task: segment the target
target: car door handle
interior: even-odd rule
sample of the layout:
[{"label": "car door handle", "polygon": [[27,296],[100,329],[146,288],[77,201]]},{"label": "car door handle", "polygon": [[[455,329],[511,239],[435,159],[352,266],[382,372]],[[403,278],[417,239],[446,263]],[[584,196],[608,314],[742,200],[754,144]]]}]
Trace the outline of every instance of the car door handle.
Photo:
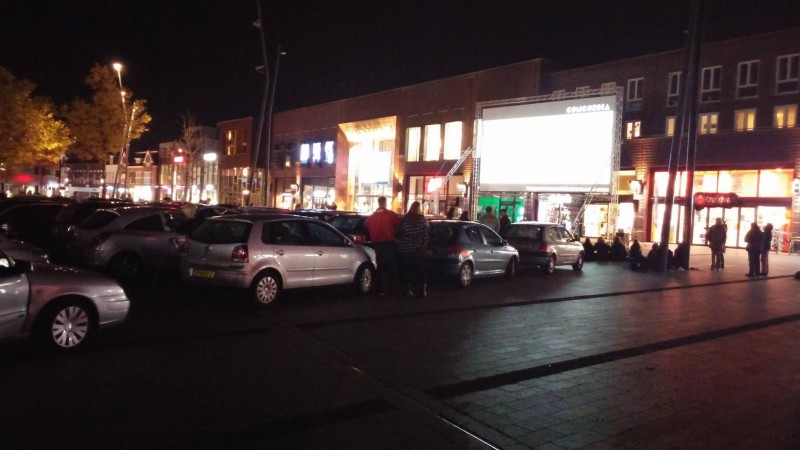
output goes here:
[{"label": "car door handle", "polygon": [[320,250],[315,253],[319,256],[320,256],[324,254],[324,253],[325,252]]},{"label": "car door handle", "polygon": [[284,251],[282,250],[277,250],[275,253],[280,256],[283,256],[284,255]]}]

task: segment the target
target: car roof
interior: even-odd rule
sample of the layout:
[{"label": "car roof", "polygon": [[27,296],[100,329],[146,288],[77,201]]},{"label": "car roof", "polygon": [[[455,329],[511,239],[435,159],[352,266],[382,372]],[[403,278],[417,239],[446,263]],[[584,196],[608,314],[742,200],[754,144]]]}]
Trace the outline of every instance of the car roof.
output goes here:
[{"label": "car roof", "polygon": [[527,221],[521,221],[517,222],[514,222],[509,225],[527,225],[546,226],[560,226],[560,224],[556,223],[547,222]]},{"label": "car roof", "polygon": [[290,219],[295,220],[303,220],[313,222],[320,222],[316,219],[304,216],[282,213],[268,213],[254,213],[234,214],[212,217],[208,219],[217,221],[221,220],[225,221],[238,220],[242,220],[254,222],[257,221],[269,221],[286,220]]}]

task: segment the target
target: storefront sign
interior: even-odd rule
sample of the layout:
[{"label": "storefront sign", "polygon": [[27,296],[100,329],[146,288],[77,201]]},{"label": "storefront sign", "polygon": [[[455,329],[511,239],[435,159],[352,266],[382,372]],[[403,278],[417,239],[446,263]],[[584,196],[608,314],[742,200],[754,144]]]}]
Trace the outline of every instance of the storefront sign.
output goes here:
[{"label": "storefront sign", "polygon": [[728,208],[741,206],[741,202],[738,196],[734,193],[694,193],[694,203],[695,209],[701,209],[705,207],[717,207]]}]

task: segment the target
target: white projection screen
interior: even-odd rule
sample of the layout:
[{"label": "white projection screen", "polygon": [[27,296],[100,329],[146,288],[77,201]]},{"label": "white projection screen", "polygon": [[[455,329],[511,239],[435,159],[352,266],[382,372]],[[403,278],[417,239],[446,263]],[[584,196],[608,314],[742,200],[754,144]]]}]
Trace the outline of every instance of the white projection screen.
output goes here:
[{"label": "white projection screen", "polygon": [[480,159],[479,178],[480,192],[611,192],[612,160],[615,143],[615,127],[616,99],[614,95],[483,108],[478,133],[477,143]]}]

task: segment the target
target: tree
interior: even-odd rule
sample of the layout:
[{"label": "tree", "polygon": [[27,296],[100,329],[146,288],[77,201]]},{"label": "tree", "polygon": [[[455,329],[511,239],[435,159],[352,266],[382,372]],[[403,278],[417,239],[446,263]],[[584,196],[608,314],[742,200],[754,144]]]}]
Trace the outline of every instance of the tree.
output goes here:
[{"label": "tree", "polygon": [[196,185],[203,180],[203,170],[202,151],[208,146],[201,127],[197,123],[197,121],[194,115],[188,112],[181,113],[182,127],[181,136],[179,140],[180,148],[182,149],[185,156],[184,168],[186,187],[183,194],[183,201],[193,201],[194,192],[192,191],[191,186]]},{"label": "tree", "polygon": [[59,162],[66,150],[73,142],[66,124],[54,117],[55,106],[49,98],[32,96],[36,85],[27,80],[16,79],[7,69],[0,67],[0,160],[8,167],[17,167]]},{"label": "tree", "polygon": [[129,145],[130,141],[137,139],[148,130],[147,125],[151,120],[151,116],[146,112],[146,100],[136,100],[131,103],[127,100],[132,99],[132,92],[125,90],[121,92],[115,72],[108,66],[94,65],[84,82],[94,91],[90,102],[78,98],[62,108],[62,114],[69,126],[75,141],[69,150],[70,154],[82,160],[105,160],[108,154],[117,154]]}]

